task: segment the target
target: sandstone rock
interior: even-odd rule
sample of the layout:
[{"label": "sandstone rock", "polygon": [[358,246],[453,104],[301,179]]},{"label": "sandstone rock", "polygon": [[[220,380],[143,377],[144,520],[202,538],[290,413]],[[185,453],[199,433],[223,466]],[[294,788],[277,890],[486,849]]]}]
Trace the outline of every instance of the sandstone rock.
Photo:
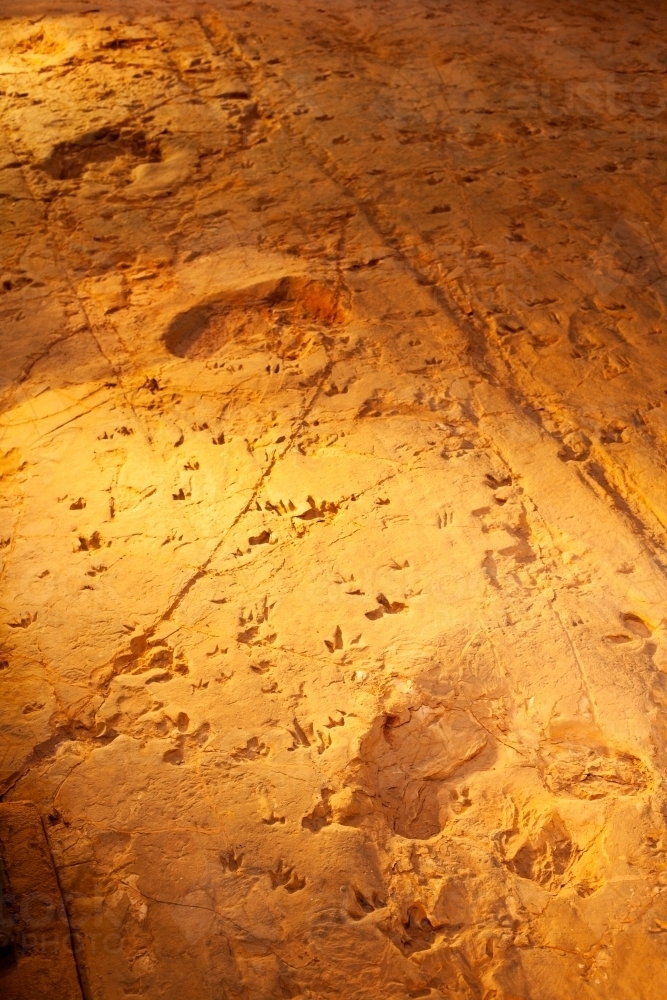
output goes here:
[{"label": "sandstone rock", "polygon": [[28,997],[35,1000],[81,1000],[81,991],[72,949],[71,932],[39,813],[31,803],[13,802],[0,804],[0,883],[2,890],[0,977],[4,997],[8,1000],[24,1000]]},{"label": "sandstone rock", "polygon": [[86,997],[399,1000],[657,1000],[662,997],[667,933],[667,772],[666,349],[664,12],[656,5],[413,2],[122,3],[17,0],[0,20],[0,202],[2,206],[0,440],[2,600],[0,666],[0,795],[8,805],[29,798],[46,819]]}]

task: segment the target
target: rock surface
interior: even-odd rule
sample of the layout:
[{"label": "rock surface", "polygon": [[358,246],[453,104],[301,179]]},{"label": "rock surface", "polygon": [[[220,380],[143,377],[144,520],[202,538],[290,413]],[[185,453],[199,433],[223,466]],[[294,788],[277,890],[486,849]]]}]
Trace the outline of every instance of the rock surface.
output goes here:
[{"label": "rock surface", "polygon": [[660,3],[435,2],[152,2],[39,4],[14,0],[0,23],[0,203],[2,207],[0,480],[2,587],[0,795],[34,801],[47,822],[87,998],[389,1000],[655,1000],[663,996],[667,943],[667,553],[667,313],[664,144],[667,137],[667,17]]},{"label": "rock surface", "polygon": [[31,802],[0,803],[0,887],[2,891],[0,915],[0,986],[4,1000],[83,1000],[73,954],[71,931],[39,812]]}]

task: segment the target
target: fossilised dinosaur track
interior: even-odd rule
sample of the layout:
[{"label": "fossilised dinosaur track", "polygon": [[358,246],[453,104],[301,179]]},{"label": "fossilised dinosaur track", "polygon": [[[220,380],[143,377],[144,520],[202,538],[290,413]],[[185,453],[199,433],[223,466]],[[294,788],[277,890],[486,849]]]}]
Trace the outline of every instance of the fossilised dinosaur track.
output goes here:
[{"label": "fossilised dinosaur track", "polygon": [[6,801],[34,800],[47,824],[87,997],[186,997],[501,1000],[650,1000],[661,995],[667,922],[664,794],[667,669],[664,476],[666,371],[662,144],[666,125],[664,14],[657,5],[450,4],[174,3],[90,10],[71,2],[45,14],[26,3],[1,22],[3,262],[0,289],[4,359],[0,434],[2,595],[0,792]]}]

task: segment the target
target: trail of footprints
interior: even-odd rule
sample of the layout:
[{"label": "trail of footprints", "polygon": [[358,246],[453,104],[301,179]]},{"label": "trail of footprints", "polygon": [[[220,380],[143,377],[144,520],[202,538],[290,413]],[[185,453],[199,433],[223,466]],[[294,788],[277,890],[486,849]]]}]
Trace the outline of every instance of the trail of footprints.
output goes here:
[{"label": "trail of footprints", "polygon": [[[306,885],[306,877],[300,877],[294,866],[287,863],[281,857],[273,868],[267,871],[273,891],[283,888],[291,895],[304,889]],[[219,855],[220,865],[224,873],[236,873],[241,872],[244,858],[244,854],[236,849],[229,849]]]}]

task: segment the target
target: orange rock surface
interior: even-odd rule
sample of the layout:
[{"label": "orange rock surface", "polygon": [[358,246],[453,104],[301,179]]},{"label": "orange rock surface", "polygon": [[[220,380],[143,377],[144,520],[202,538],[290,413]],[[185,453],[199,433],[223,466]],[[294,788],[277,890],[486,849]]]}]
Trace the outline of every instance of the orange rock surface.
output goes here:
[{"label": "orange rock surface", "polygon": [[1,404],[0,796],[35,802],[47,826],[87,1000],[404,1000],[656,1000],[663,997],[667,950],[667,490],[667,234],[666,223],[667,17],[663,3],[438,0],[106,3],[11,1],[0,20]]},{"label": "orange rock surface", "polygon": [[0,887],[2,891],[2,910],[0,914],[0,983],[4,1000],[81,1000],[82,996],[73,953],[71,932],[41,818],[33,803],[3,801],[0,805]]}]

